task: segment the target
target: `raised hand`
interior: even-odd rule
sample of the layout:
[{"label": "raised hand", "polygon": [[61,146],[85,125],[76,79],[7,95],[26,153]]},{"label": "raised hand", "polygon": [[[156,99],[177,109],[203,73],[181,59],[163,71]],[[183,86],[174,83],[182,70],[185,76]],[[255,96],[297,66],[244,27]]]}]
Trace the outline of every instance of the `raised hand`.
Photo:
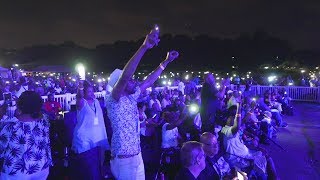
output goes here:
[{"label": "raised hand", "polygon": [[144,46],[148,49],[150,49],[154,47],[155,46],[157,46],[160,41],[159,36],[159,31],[158,31],[154,29],[153,29],[146,37],[143,43],[143,47]]},{"label": "raised hand", "polygon": [[176,51],[170,51],[169,53],[168,51],[165,61],[171,62],[175,60],[177,57],[178,59],[179,53]]}]

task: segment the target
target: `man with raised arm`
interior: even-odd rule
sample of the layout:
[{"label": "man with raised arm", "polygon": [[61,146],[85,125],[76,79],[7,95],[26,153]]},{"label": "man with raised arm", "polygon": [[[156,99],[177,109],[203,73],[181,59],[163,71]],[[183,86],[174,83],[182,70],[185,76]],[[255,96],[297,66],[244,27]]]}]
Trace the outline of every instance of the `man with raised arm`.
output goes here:
[{"label": "man with raised arm", "polygon": [[205,132],[213,132],[215,127],[215,119],[216,113],[221,107],[221,100],[224,98],[226,86],[230,83],[226,80],[222,81],[221,88],[218,90],[216,87],[216,83],[214,75],[212,73],[208,73],[204,78],[205,82],[203,84],[201,91],[201,107],[200,111],[201,119],[203,124],[202,127],[202,131]]},{"label": "man with raised arm", "polygon": [[[277,172],[274,165],[273,159],[266,152],[262,153],[260,150],[262,149],[250,149],[243,143],[240,132],[241,134],[243,131],[242,127],[241,108],[241,104],[238,102],[236,106],[231,106],[229,109],[231,115],[228,119],[226,124],[221,131],[223,135],[223,143],[226,153],[229,154],[227,160],[230,165],[235,167],[242,168],[248,167],[250,162],[247,160],[252,160],[255,166],[254,170],[257,176],[264,178],[268,176],[272,179],[277,179]],[[244,117],[247,118],[248,114]]]},{"label": "man with raised arm", "polygon": [[144,180],[145,178],[144,165],[141,154],[140,142],[139,115],[137,105],[137,100],[141,92],[144,91],[154,83],[167,65],[178,57],[178,52],[174,51],[168,52],[166,59],[138,86],[132,78],[135,71],[144,53],[158,44],[159,40],[159,33],[155,28],[146,36],[145,40],[141,46],[131,59],[126,64],[122,72],[119,70],[114,71],[110,76],[109,84],[112,88],[112,92],[106,99],[107,110],[109,119],[110,119],[113,132],[111,143],[111,155],[112,157],[110,163],[112,172],[116,180],[117,179],[135,179]]}]

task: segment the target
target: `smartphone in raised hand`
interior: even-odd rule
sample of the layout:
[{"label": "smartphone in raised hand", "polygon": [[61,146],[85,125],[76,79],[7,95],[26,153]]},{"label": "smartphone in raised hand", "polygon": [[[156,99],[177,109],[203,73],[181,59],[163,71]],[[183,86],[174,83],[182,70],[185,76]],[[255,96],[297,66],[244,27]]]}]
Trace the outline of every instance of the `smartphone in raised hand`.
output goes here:
[{"label": "smartphone in raised hand", "polygon": [[160,29],[158,25],[156,23],[154,26],[154,30],[159,33],[160,33]]}]

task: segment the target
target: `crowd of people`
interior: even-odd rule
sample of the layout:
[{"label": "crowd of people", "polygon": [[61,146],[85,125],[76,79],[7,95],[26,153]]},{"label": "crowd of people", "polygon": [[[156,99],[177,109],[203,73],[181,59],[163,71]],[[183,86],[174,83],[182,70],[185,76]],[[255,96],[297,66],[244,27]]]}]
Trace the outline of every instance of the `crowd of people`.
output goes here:
[{"label": "crowd of people", "polygon": [[[159,43],[159,31],[155,28],[149,33],[141,46],[121,71],[117,69],[111,75],[108,83],[109,93],[99,101],[94,97],[95,87],[89,82],[85,81],[72,85],[77,94],[76,111],[71,143],[64,147],[70,154],[69,164],[65,166],[70,168],[69,179],[100,179],[104,178],[145,180],[146,172],[151,168],[146,166],[143,158],[146,151],[151,150],[160,154],[151,158],[160,160],[160,164],[151,163],[155,168],[155,179],[232,179],[241,177],[245,179],[277,179],[278,175],[273,162],[267,151],[259,145],[264,144],[270,144],[276,136],[278,128],[284,128],[288,125],[283,119],[285,114],[292,115],[292,109],[289,98],[284,91],[265,92],[261,95],[255,95],[250,88],[250,84],[246,84],[246,89],[242,92],[238,85],[231,89],[230,82],[228,78],[221,82],[221,86],[217,89],[214,75],[210,73],[206,74],[202,88],[198,88],[194,82],[179,83],[178,89],[163,88],[160,92],[153,88],[149,90],[168,65],[179,57],[179,53],[175,51],[168,52],[166,57],[152,73],[143,81],[138,81],[132,78],[144,54]],[[1,172],[0,179],[48,179],[50,166],[54,165],[52,155],[54,148],[49,129],[61,107],[54,99],[53,92],[49,93],[48,101],[44,103],[39,92],[36,88],[27,88],[25,78],[20,78],[18,83],[20,87],[15,90],[16,100],[4,99],[3,104],[0,109],[1,116],[0,129],[0,146]],[[7,113],[8,106],[18,107],[10,117]],[[59,83],[51,82],[49,89],[55,89]],[[104,169],[106,165],[110,168],[111,174]]]},{"label": "crowd of people", "polygon": [[[18,98],[23,91],[30,90],[35,91],[42,96],[46,96],[50,94],[54,94],[56,95],[69,93],[73,94],[77,93],[77,89],[79,84],[79,79],[76,75],[73,79],[71,76],[62,76],[62,75],[58,78],[51,76],[47,77],[37,76],[19,76],[16,80],[5,78],[7,79],[0,79],[0,94],[11,92],[14,98]],[[98,82],[93,86],[95,92],[100,92],[106,89],[106,81]],[[0,100],[2,100],[4,96],[0,96]],[[93,80],[88,82],[93,83]]]},{"label": "crowd of people", "polygon": [[[205,179],[217,177],[221,178],[235,176],[235,168],[239,173],[246,174],[250,177],[263,178],[269,177],[276,178],[277,176],[272,159],[264,149],[259,146],[263,144],[269,145],[276,136],[277,128],[285,128],[288,124],[283,120],[284,114],[292,116],[292,108],[290,104],[290,98],[285,95],[285,92],[280,93],[277,91],[271,92],[267,91],[260,96],[256,96],[250,89],[248,84],[243,92],[237,89],[231,90],[227,80],[221,89],[216,88],[213,74],[209,73],[206,77],[202,89],[195,88],[187,91],[171,90],[165,89],[161,92],[152,91],[150,95],[143,96],[138,99],[138,106],[141,131],[141,140],[143,148],[152,148],[157,149],[161,148],[164,156],[170,156],[174,160],[164,166],[172,168],[165,168],[161,170],[173,179],[176,173],[173,167],[177,167],[188,164],[181,158],[185,158],[183,152],[184,142],[189,141],[196,141],[201,143],[204,150],[207,167],[196,176],[189,167],[185,167],[194,175],[195,179]],[[186,178],[190,173],[184,168],[183,175],[179,174],[178,179]],[[182,146],[180,157],[182,161],[173,162],[178,159],[171,156],[179,156],[175,152],[179,151]],[[195,154],[186,157],[195,157]]]}]

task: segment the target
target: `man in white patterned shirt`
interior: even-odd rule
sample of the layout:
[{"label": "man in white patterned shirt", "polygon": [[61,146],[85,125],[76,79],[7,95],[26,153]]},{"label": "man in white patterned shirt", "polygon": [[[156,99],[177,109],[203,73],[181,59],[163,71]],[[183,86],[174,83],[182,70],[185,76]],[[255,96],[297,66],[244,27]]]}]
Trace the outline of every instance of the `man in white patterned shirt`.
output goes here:
[{"label": "man in white patterned shirt", "polygon": [[159,43],[159,32],[154,28],[146,37],[145,41],[132,58],[128,62],[125,66],[123,72],[119,72],[119,70],[114,71],[110,76],[109,85],[113,88],[111,94],[106,99],[107,110],[109,119],[110,119],[113,132],[111,143],[111,153],[112,157],[110,162],[111,166],[111,170],[115,178],[120,180],[123,179],[134,179],[143,180],[145,179],[144,166],[141,154],[140,141],[139,116],[137,105],[137,100],[140,94],[153,84],[168,64],[178,57],[178,52],[174,51],[168,52],[166,59],[165,59],[138,87],[132,77],[142,57],[146,51]]}]

